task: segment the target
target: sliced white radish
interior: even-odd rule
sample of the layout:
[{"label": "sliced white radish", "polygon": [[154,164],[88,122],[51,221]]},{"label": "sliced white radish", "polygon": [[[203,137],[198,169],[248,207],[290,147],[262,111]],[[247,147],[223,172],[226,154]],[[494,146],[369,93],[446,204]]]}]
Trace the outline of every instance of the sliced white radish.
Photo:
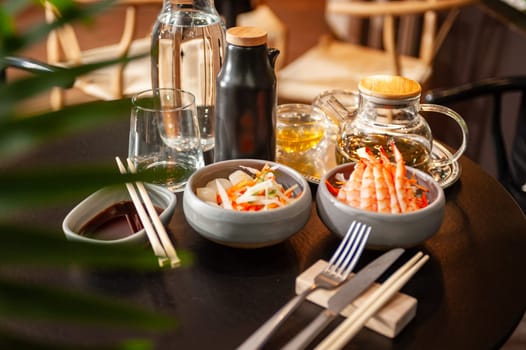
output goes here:
[{"label": "sliced white radish", "polygon": [[223,188],[224,189],[226,190],[232,186],[232,184],[228,179],[224,178],[219,178],[212,180],[207,183],[206,187],[210,188],[216,191],[218,191],[217,183],[219,182]]},{"label": "sliced white radish", "polygon": [[236,200],[237,203],[241,203],[254,201],[254,197],[258,192],[269,189],[273,186],[273,184],[272,180],[267,180],[251,187],[247,189],[245,193],[238,198]]},{"label": "sliced white radish", "polygon": [[233,208],[229,198],[226,192],[226,191],[219,180],[218,178],[216,181],[216,184],[219,196],[220,196],[223,208],[233,210]]},{"label": "sliced white radish", "polygon": [[252,180],[252,176],[251,176],[244,171],[240,170],[237,170],[230,174],[228,178],[232,184],[233,185],[235,185],[243,181],[248,181]]},{"label": "sliced white radish", "polygon": [[196,191],[197,197],[206,202],[216,202],[217,191],[215,189],[208,187],[203,187],[195,189],[197,190]]}]

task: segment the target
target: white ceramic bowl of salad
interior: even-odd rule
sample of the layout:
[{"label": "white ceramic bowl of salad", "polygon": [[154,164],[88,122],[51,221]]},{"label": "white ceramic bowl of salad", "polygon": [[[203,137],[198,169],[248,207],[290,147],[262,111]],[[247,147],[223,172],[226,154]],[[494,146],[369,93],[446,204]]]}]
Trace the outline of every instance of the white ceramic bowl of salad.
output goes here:
[{"label": "white ceramic bowl of salad", "polygon": [[371,249],[389,249],[395,247],[409,248],[423,243],[438,231],[443,221],[445,209],[445,196],[442,188],[431,176],[424,172],[410,167],[406,167],[407,175],[414,176],[420,186],[427,188],[425,193],[428,204],[424,207],[411,212],[399,213],[380,213],[354,207],[338,199],[334,193],[334,185],[338,183],[337,173],[343,175],[344,179],[348,179],[355,167],[355,163],[348,163],[336,167],[325,174],[318,185],[316,200],[318,214],[323,223],[336,235],[343,237],[347,231],[350,224],[354,219],[370,225],[372,229],[366,246]]},{"label": "white ceramic bowl of salad", "polygon": [[[189,225],[202,236],[217,243],[233,247],[246,248],[257,248],[273,245],[283,241],[299,231],[307,222],[311,214],[312,196],[308,183],[298,172],[289,167],[274,162],[252,159],[238,159],[218,162],[205,166],[194,173],[189,179],[183,195],[183,206],[184,214]],[[252,173],[252,169],[260,171],[267,165],[273,170],[264,170],[266,175]],[[229,188],[232,184],[237,187]],[[256,182],[249,180],[256,178]]]}]

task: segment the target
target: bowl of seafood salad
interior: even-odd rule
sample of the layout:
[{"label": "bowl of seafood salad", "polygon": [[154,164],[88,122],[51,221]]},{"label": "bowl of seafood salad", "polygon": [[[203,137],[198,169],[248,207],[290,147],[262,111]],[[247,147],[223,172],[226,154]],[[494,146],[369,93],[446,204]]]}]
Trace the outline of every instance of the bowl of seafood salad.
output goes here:
[{"label": "bowl of seafood salad", "polygon": [[398,152],[394,149],[395,161],[391,162],[380,150],[378,158],[370,152],[364,149],[360,161],[341,165],[327,172],[320,182],[316,199],[318,214],[322,222],[334,233],[342,237],[347,231],[348,227],[353,220],[358,220],[373,227],[366,247],[374,249],[388,249],[394,247],[412,247],[423,243],[438,231],[443,221],[445,209],[445,196],[442,188],[431,176],[422,171],[406,166]]},{"label": "bowl of seafood salad", "polygon": [[238,169],[229,174],[227,178],[216,178],[211,180],[203,187],[196,188],[196,195],[202,200],[212,205],[219,206],[226,209],[246,212],[251,211],[262,211],[274,209],[286,206],[292,203],[301,195],[301,191],[295,192],[300,187],[296,182],[286,189],[283,185],[277,181],[276,173],[279,168],[279,165],[270,166],[267,162],[261,169],[240,165]]},{"label": "bowl of seafood salad", "polygon": [[273,245],[283,241],[300,230],[306,223],[311,215],[312,197],[308,183],[298,172],[289,167],[271,161],[252,159],[237,159],[214,163],[201,168],[191,176],[186,186],[183,197],[183,209],[186,220],[197,233],[210,240],[224,245],[243,248],[257,248]]}]

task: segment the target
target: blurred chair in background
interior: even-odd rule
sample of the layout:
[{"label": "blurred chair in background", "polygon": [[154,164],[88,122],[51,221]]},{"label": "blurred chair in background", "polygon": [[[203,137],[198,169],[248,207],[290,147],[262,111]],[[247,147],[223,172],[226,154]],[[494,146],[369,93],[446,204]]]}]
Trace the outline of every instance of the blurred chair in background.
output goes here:
[{"label": "blurred chair in background", "polygon": [[256,5],[256,0],[214,0],[214,4],[218,12],[223,16],[226,28],[229,28],[237,25],[237,17],[241,14],[247,12],[252,11]]},{"label": "blurred chair in background", "polygon": [[[497,175],[498,179],[514,197],[526,214],[526,76],[513,76],[501,78],[491,78],[455,87],[443,89],[434,89],[426,93],[424,97],[425,102],[447,105],[449,106],[455,103],[465,101],[473,101],[478,98],[487,98],[492,100],[491,130],[497,167]],[[511,124],[514,120],[511,116],[503,114],[503,96],[518,95],[519,105],[516,124],[513,129],[514,133],[510,152],[507,151],[503,129],[503,124],[507,122]]]},{"label": "blurred chair in background", "polygon": [[[327,22],[335,34],[336,38],[321,38],[318,44],[282,69],[278,78],[278,93],[280,98],[293,101],[310,102],[322,91],[333,89],[356,89],[361,77],[378,74],[401,75],[424,84],[431,75],[433,60],[454,22],[460,7],[471,4],[476,0],[368,1],[340,0],[327,0],[325,16]],[[441,11],[446,15],[443,19],[438,16]]]},{"label": "blurred chair in background", "polygon": [[[151,87],[150,68],[150,60],[149,56],[151,39],[149,35],[136,39],[137,14],[139,6],[157,4],[160,10],[163,0],[119,0],[115,6],[125,6],[124,19],[116,19],[115,23],[124,23],[120,39],[117,43],[111,45],[98,47],[87,50],[82,50],[79,38],[72,25],[67,24],[50,33],[47,40],[47,62],[53,65],[72,66],[138,55],[147,55],[143,58],[134,60],[127,64],[123,63],[104,68],[85,75],[77,79],[74,86],[89,95],[99,99],[108,100],[128,96]],[[55,88],[51,93],[51,105],[53,109],[59,109],[64,103],[63,89]],[[56,20],[61,15],[50,2],[45,1],[45,15],[48,22]],[[79,3],[86,3],[94,2],[98,0],[79,0]]]},{"label": "blurred chair in background", "polygon": [[275,65],[276,70],[281,69],[286,61],[287,49],[287,41],[288,31],[286,25],[281,20],[263,0],[252,0],[253,5],[253,9],[250,11],[238,14],[236,21],[236,25],[241,26],[255,26],[263,29],[268,33],[267,46],[278,49],[280,52]]},{"label": "blurred chair in background", "polygon": [[[72,66],[114,59],[142,55],[146,56],[127,63],[122,63],[97,70],[78,78],[75,82],[74,87],[79,89],[89,96],[104,100],[110,100],[132,95],[151,87],[150,49],[151,45],[150,33],[142,37],[137,37],[137,18],[140,7],[147,5],[158,5],[160,10],[163,0],[118,0],[114,6],[124,7],[124,18],[115,19],[115,24],[123,23],[120,39],[117,43],[85,50],[81,49],[81,40],[72,25],[68,24],[54,31],[48,36],[47,45],[47,60],[49,64],[60,66]],[[286,30],[284,25],[263,1],[255,1],[241,0],[235,3],[229,4],[230,0],[224,0],[220,8],[223,12],[229,9],[228,5],[237,6],[232,9],[237,17],[237,25],[252,26],[257,26],[266,30],[269,36],[268,45],[279,49],[281,53],[277,63],[278,67],[284,61],[283,57],[286,51]],[[60,109],[64,103],[64,90],[56,87],[51,93],[51,105],[53,109]],[[47,22],[51,22],[57,19],[60,15],[57,10],[49,1],[44,1]],[[76,0],[80,3],[92,3],[100,0]]]}]

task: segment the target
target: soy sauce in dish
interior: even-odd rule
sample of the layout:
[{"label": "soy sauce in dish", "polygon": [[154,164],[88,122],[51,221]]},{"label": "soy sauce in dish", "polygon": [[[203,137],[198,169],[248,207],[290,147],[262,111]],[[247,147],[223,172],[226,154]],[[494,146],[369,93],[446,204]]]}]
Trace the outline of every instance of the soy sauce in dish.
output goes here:
[{"label": "soy sauce in dish", "polygon": [[[122,201],[114,204],[103,210],[82,226],[79,233],[83,236],[100,240],[115,240],[124,238],[137,232],[144,228],[143,226],[132,201]],[[163,211],[159,207],[155,207],[155,209],[159,214]]]}]

